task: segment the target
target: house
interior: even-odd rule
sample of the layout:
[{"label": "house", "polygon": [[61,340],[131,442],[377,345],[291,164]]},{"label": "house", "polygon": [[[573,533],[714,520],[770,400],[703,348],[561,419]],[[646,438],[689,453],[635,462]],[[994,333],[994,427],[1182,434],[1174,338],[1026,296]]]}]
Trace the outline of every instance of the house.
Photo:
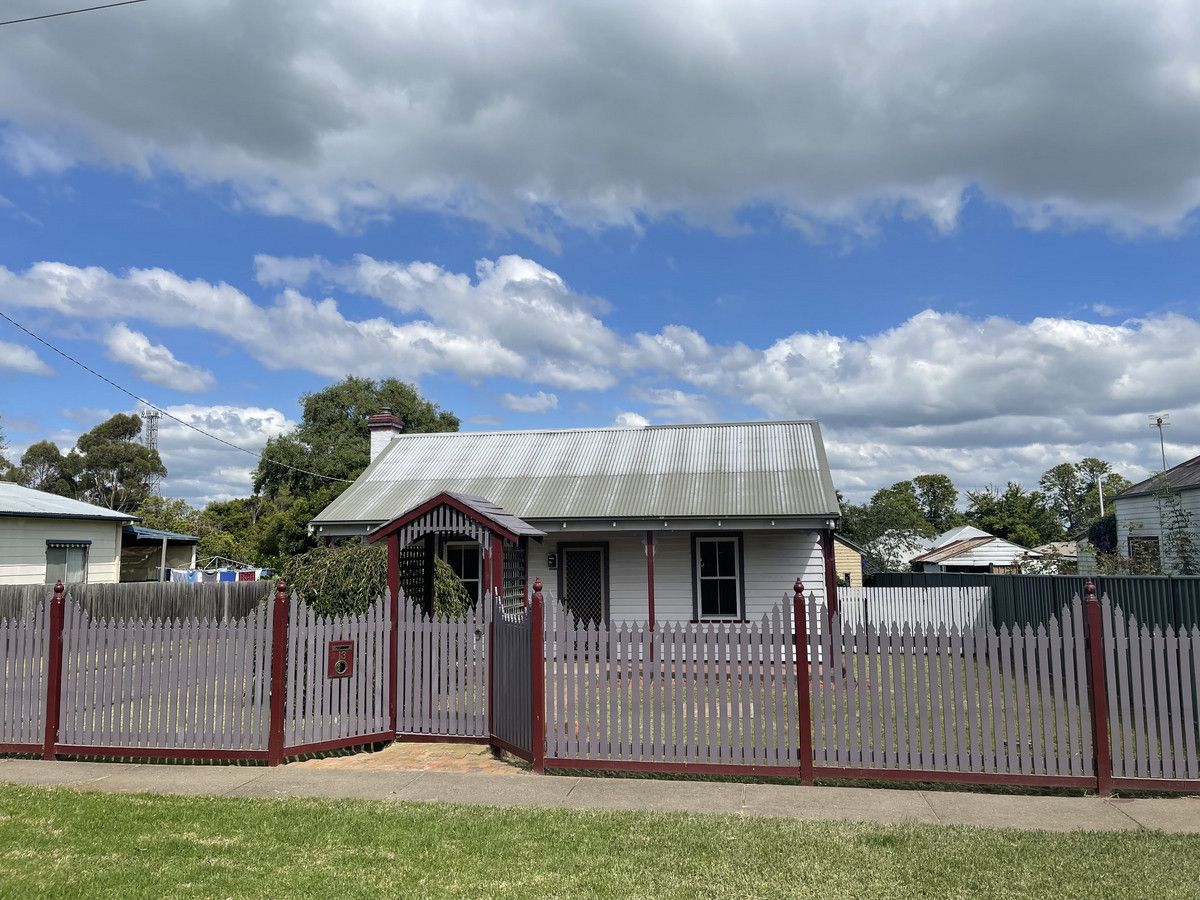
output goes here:
[{"label": "house", "polygon": [[330,540],[356,536],[389,544],[390,582],[427,603],[432,589],[432,556],[442,557],[476,596],[494,587],[509,602],[523,602],[535,577],[581,619],[607,622],[757,619],[777,605],[798,578],[821,599],[836,587],[833,534],[839,511],[818,422],[806,421],[422,434],[401,434],[401,421],[387,412],[371,417],[371,463],[358,479],[310,523],[314,534]]},{"label": "house", "polygon": [[120,581],[125,582],[139,582],[169,580],[165,572],[174,569],[195,570],[197,549],[200,537],[145,527],[135,524],[128,524],[123,527],[122,539]]},{"label": "house", "polygon": [[1039,553],[988,533],[972,526],[966,525],[951,529],[934,539],[932,548],[912,559],[913,571],[930,573],[945,572],[976,573],[1009,573],[1017,571],[1019,564],[1026,560],[1040,557]]},{"label": "house", "polygon": [[869,556],[864,549],[838,532],[834,537],[834,554],[838,583],[844,585],[852,587],[863,587],[864,562]]},{"label": "house", "polygon": [[61,580],[65,583],[115,583],[121,579],[122,527],[135,519],[128,514],[6,482],[0,482],[0,584],[44,584]]},{"label": "house", "polygon": [[1159,565],[1166,574],[1179,573],[1179,562],[1170,551],[1164,536],[1162,502],[1156,492],[1161,485],[1177,495],[1181,510],[1190,515],[1194,541],[1200,546],[1200,456],[1196,456],[1159,475],[1138,483],[1116,495],[1113,501],[1116,523],[1118,552],[1132,559],[1146,559]]}]

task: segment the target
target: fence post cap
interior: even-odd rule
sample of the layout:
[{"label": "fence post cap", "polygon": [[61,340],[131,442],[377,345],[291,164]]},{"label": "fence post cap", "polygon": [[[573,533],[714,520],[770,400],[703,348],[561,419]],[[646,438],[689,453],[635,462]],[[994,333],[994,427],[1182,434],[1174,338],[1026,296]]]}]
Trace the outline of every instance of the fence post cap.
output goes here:
[{"label": "fence post cap", "polygon": [[540,593],[543,589],[543,585],[540,577],[535,577],[532,588],[535,593]]},{"label": "fence post cap", "polygon": [[61,579],[57,580],[54,586],[53,591],[56,597],[62,596],[65,590],[64,584]]},{"label": "fence post cap", "polygon": [[282,593],[286,594],[287,590],[287,584],[285,580],[281,578],[277,581],[276,585],[276,589],[277,593]]},{"label": "fence post cap", "polygon": [[797,577],[794,582],[793,589],[794,593],[799,597],[803,595],[804,590],[801,578]]},{"label": "fence post cap", "polygon": [[1092,579],[1088,578],[1086,581],[1084,587],[1085,601],[1095,602],[1096,598],[1096,586]]}]

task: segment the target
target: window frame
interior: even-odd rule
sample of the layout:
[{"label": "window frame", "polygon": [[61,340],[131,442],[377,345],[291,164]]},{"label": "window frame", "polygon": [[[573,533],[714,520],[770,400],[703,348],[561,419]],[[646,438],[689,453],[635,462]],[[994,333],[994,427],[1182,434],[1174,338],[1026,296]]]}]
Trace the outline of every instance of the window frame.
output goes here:
[{"label": "window frame", "polygon": [[[710,622],[718,623],[731,622],[746,622],[747,608],[745,584],[744,536],[741,531],[691,532],[691,576],[693,605],[692,614],[692,621],[697,623]],[[733,615],[706,616],[702,614],[700,591],[700,556],[699,547],[702,542],[721,539],[733,541],[735,549],[736,577],[733,579],[737,590],[737,612]],[[726,580],[729,576],[710,576],[706,579]]]},{"label": "window frame", "polygon": [[474,581],[476,588],[473,599],[477,604],[482,594],[482,590],[484,570],[483,546],[478,541],[466,539],[446,539],[441,542],[440,551],[440,558],[449,565],[448,552],[451,547],[458,548],[474,548],[478,558],[477,575],[476,579],[464,580],[456,571],[457,575],[470,595],[469,582]]},{"label": "window frame", "polygon": [[[90,564],[90,549],[92,541],[84,539],[46,539],[45,544],[46,557],[45,562],[45,584],[53,584],[60,580],[65,584],[88,584]],[[82,551],[82,581],[76,582],[68,582],[69,560],[65,559],[62,565],[62,577],[51,577],[51,565],[49,554],[51,550]]]}]

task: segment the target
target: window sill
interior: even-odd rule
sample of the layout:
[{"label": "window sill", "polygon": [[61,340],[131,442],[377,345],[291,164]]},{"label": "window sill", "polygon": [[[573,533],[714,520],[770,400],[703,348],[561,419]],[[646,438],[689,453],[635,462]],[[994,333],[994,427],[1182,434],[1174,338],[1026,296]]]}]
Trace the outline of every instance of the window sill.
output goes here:
[{"label": "window sill", "polygon": [[749,620],[744,618],[693,618],[689,620],[691,624],[749,624]]}]

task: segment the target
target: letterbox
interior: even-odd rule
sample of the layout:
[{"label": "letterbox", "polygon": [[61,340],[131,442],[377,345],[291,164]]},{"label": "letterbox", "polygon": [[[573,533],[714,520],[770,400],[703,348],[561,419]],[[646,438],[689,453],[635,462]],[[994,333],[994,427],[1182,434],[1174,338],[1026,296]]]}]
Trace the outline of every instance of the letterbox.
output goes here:
[{"label": "letterbox", "polygon": [[346,640],[337,640],[328,642],[327,661],[327,677],[332,679],[339,678],[347,678],[353,675],[354,661],[354,642]]}]

